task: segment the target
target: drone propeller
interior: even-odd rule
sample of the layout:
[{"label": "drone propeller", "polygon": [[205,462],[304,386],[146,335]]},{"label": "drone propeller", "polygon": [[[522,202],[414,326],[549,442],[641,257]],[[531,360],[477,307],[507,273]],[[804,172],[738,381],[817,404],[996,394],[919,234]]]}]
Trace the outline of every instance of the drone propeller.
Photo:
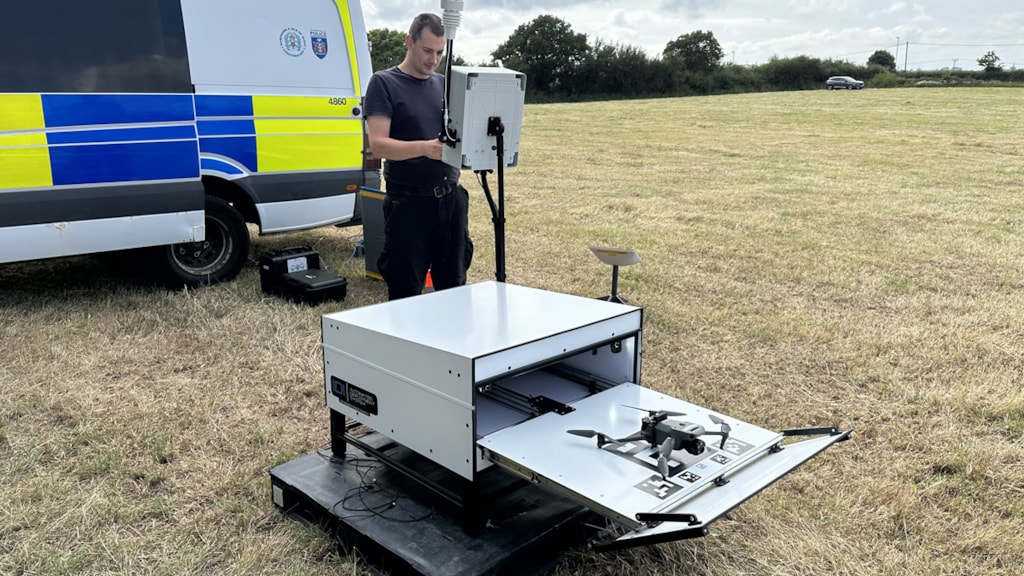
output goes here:
[{"label": "drone propeller", "polygon": [[709,414],[709,418],[716,424],[720,425],[720,432],[705,431],[705,434],[710,435],[717,435],[722,437],[719,448],[723,449],[731,431],[731,426],[721,418],[713,414]]},{"label": "drone propeller", "polygon": [[587,438],[597,437],[597,445],[599,449],[608,443],[618,443],[618,442],[606,434],[595,430],[571,429],[566,431],[567,433]]},{"label": "drone propeller", "polygon": [[668,467],[667,459],[673,450],[674,441],[671,437],[667,437],[658,448],[658,460],[657,464],[659,473],[662,475],[663,479],[667,479],[668,473],[669,472]]},{"label": "drone propeller", "polygon": [[649,416],[653,418],[662,415],[667,417],[678,416],[682,416],[686,414],[684,413],[671,411],[657,410],[652,410],[644,408],[626,405],[623,405],[624,407],[642,411],[648,412]]}]

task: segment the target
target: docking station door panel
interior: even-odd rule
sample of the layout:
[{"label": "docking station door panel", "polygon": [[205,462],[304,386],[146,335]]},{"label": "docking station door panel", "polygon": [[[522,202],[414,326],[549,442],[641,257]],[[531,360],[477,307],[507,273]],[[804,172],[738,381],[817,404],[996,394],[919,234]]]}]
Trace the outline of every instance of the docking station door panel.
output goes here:
[{"label": "docking station door panel", "polygon": [[[843,437],[837,436],[791,444],[779,450],[783,435],[628,382],[572,403],[574,410],[564,415],[552,412],[499,431],[476,441],[486,458],[522,476],[544,485],[623,525],[630,531],[613,544],[620,548],[703,535],[708,524]],[[728,438],[709,434],[700,437],[705,445],[698,455],[682,449],[672,451],[666,459],[665,476],[659,470],[659,450],[643,440],[622,440],[640,431],[643,418],[656,411],[671,411],[674,426],[694,424],[711,433],[728,429]],[[588,438],[566,432],[570,430],[595,431],[594,437]]]}]

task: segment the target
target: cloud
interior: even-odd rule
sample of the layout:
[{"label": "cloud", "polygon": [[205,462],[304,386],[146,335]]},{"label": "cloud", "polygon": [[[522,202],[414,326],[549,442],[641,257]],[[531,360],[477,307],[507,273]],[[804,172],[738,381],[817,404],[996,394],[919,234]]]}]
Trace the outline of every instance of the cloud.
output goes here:
[{"label": "cloud", "polygon": [[907,2],[898,1],[883,9],[882,12],[884,14],[892,14],[904,11],[907,7]]}]

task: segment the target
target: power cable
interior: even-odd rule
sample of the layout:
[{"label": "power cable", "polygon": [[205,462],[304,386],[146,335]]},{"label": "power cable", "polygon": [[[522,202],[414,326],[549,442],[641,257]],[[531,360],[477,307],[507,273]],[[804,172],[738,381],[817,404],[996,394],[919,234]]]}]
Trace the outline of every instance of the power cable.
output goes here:
[{"label": "power cable", "polygon": [[[394,488],[370,477],[375,471],[384,468],[384,464],[375,458],[351,456],[347,454],[344,458],[338,458],[328,451],[330,447],[326,445],[317,450],[317,455],[335,465],[354,467],[359,479],[359,485],[349,489],[331,507],[331,513],[341,520],[371,518],[376,517],[386,521],[402,524],[421,522],[433,516],[434,511],[429,507],[425,513],[414,516],[409,514],[404,502],[412,502],[411,498],[402,495]],[[336,470],[334,474],[341,476],[345,473],[341,470]]]}]

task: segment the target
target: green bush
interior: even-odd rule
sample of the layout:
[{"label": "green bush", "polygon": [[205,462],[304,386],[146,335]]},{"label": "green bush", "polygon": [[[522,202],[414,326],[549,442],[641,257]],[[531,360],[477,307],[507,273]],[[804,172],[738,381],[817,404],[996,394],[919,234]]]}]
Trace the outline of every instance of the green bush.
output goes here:
[{"label": "green bush", "polygon": [[883,71],[876,74],[868,81],[868,85],[873,88],[892,88],[901,86],[903,83],[902,79],[896,74],[890,71]]}]

